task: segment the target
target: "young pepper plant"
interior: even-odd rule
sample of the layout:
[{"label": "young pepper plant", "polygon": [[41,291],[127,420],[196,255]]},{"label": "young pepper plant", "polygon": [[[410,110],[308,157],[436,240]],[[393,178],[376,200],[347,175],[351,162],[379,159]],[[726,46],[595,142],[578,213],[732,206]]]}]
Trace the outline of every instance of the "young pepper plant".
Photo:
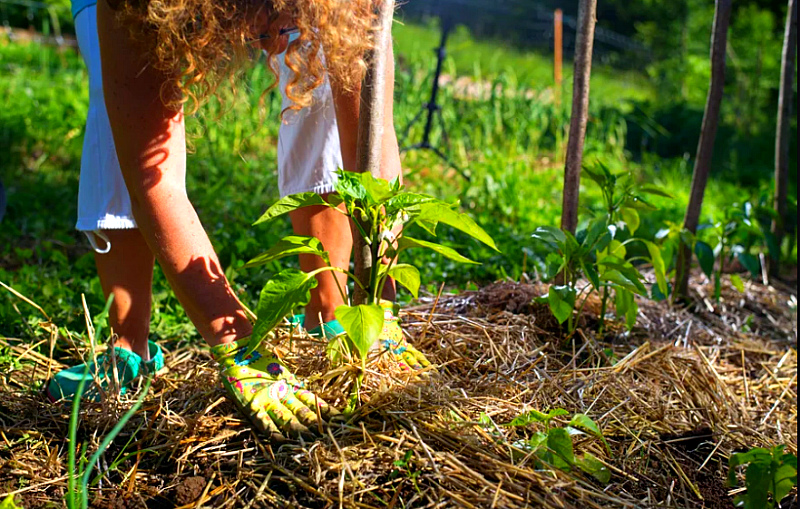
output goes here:
[{"label": "young pepper plant", "polygon": [[[630,174],[613,174],[603,165],[599,165],[600,170],[584,169],[585,173],[601,188],[604,205],[604,213],[589,222],[587,227],[574,236],[557,228],[543,227],[534,231],[533,238],[549,246],[551,251],[546,260],[545,280],[549,281],[560,273],[564,274],[565,286],[551,286],[548,296],[541,300],[546,301],[554,315],[562,324],[568,321],[569,333],[573,333],[577,326],[573,318],[579,301],[583,300],[578,310],[579,315],[592,292],[601,292],[601,313],[598,331],[602,335],[605,327],[605,319],[612,291],[614,292],[616,313],[630,329],[635,325],[639,311],[634,295],[648,296],[644,278],[634,264],[636,258],[628,259],[627,246],[637,241],[647,248],[649,256],[641,258],[653,264],[659,292],[668,293],[666,269],[660,249],[651,242],[633,237],[641,224],[639,210],[653,208],[642,195],[647,194],[669,196],[654,186],[638,186]],[[626,228],[632,238],[624,241],[617,239]],[[582,274],[589,282],[579,290],[577,286]]]},{"label": "young pepper plant", "polygon": [[[262,224],[299,209],[314,206],[329,207],[347,216],[371,249],[372,269],[366,281],[359,280],[355,275],[343,268],[332,266],[328,254],[320,241],[312,237],[288,236],[261,255],[247,263],[244,267],[258,267],[289,256],[302,254],[320,256],[327,266],[307,274],[295,269],[283,270],[267,282],[260,296],[250,348],[254,348],[296,308],[306,305],[310,299],[310,291],[317,285],[316,276],[327,271],[344,273],[370,297],[366,304],[341,306],[334,313],[346,333],[344,338],[333,338],[330,349],[336,350],[341,339],[349,353],[361,361],[363,374],[368,353],[377,342],[384,326],[384,311],[380,305],[381,296],[388,280],[392,278],[417,298],[421,282],[420,271],[414,266],[397,262],[398,256],[411,249],[428,249],[457,262],[476,264],[450,247],[407,236],[408,227],[416,225],[435,237],[438,225],[443,224],[460,231],[496,250],[497,246],[491,237],[468,216],[456,210],[457,204],[449,204],[429,196],[410,192],[397,180],[390,182],[375,178],[371,174],[339,171],[336,193],[326,199],[312,192],[287,196],[271,206],[255,224]],[[349,302],[347,289],[339,287],[343,300]]]}]

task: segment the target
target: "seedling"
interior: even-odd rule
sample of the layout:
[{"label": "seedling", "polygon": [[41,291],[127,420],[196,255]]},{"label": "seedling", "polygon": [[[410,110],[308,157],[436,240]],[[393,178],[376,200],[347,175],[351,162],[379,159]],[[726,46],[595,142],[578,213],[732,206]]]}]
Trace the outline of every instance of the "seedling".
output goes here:
[{"label": "seedling", "polygon": [[538,467],[548,466],[567,472],[577,468],[594,477],[599,481],[607,485],[610,481],[611,475],[607,467],[595,456],[587,452],[579,457],[575,455],[572,436],[577,435],[588,435],[601,441],[610,456],[610,448],[600,428],[594,421],[584,414],[574,414],[565,427],[560,427],[553,424],[557,418],[570,416],[569,412],[563,409],[555,409],[545,414],[537,410],[530,411],[517,417],[505,426],[516,428],[524,428],[533,425],[542,425],[545,430],[534,432],[522,445],[525,450],[529,450],[536,458]]},{"label": "seedling", "polygon": [[[244,267],[257,267],[292,255],[309,254],[321,257],[327,266],[309,274],[293,269],[286,269],[274,276],[263,288],[257,308],[257,317],[250,345],[252,351],[296,308],[305,305],[310,301],[310,290],[317,286],[316,275],[328,271],[346,273],[369,298],[366,304],[341,306],[334,314],[346,332],[344,338],[334,338],[328,347],[334,360],[342,358],[342,354],[357,358],[362,364],[355,391],[362,383],[368,354],[378,340],[384,326],[384,312],[379,303],[388,280],[392,278],[417,298],[421,282],[420,271],[414,266],[397,262],[398,256],[410,249],[428,249],[457,262],[477,264],[451,248],[405,235],[410,226],[416,225],[435,237],[438,225],[443,224],[459,230],[497,250],[493,239],[468,216],[456,210],[457,204],[449,204],[425,195],[408,192],[398,179],[391,183],[368,174],[339,171],[335,194],[326,199],[313,192],[288,196],[275,203],[255,224],[264,223],[304,207],[324,206],[340,212],[349,218],[370,247],[371,267],[368,280],[363,281],[345,269],[332,266],[327,252],[319,240],[310,237],[288,236]],[[345,289],[339,287],[343,300],[349,303]]]}]

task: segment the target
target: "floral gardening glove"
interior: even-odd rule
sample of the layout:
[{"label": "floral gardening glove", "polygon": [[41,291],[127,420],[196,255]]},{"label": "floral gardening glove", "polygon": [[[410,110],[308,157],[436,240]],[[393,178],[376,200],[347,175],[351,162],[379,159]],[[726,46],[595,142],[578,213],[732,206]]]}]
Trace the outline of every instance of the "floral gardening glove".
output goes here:
[{"label": "floral gardening glove", "polygon": [[400,321],[394,311],[394,303],[383,300],[380,304],[384,311],[384,328],[380,337],[380,343],[381,349],[394,359],[404,370],[421,370],[432,365],[425,356],[409,343],[405,339],[400,325]]},{"label": "floral gardening glove", "polygon": [[212,354],[220,364],[222,382],[231,397],[240,409],[260,431],[275,438],[286,434],[292,436],[309,435],[318,424],[320,416],[324,419],[339,413],[304,387],[304,383],[297,379],[270,350],[267,342],[262,342],[249,356],[244,357],[248,349],[249,337],[233,343],[212,347]]}]

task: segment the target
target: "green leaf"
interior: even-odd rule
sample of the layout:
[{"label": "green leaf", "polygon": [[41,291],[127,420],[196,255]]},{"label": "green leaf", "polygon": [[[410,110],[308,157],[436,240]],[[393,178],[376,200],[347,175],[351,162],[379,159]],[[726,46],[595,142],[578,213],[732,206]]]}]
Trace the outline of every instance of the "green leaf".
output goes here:
[{"label": "green leaf", "polygon": [[[571,437],[566,429],[560,428],[553,428],[548,433],[547,445],[549,450],[554,454],[554,456],[562,460],[569,467],[575,465],[575,459],[572,441]],[[562,468],[562,466],[555,464],[556,467]]]},{"label": "green leaf", "polygon": [[533,409],[515,418],[505,426],[514,427],[525,427],[533,423],[548,423],[556,417],[567,415],[570,413],[563,409],[556,409],[552,410],[546,414],[540,411]]},{"label": "green leaf", "polygon": [[381,205],[391,198],[395,193],[392,189],[390,183],[386,180],[372,176],[371,173],[364,173],[358,174],[362,184],[366,192],[366,200],[370,206]]},{"label": "green leaf", "polygon": [[313,237],[293,236],[289,236],[282,239],[266,252],[245,264],[243,268],[251,268],[261,266],[286,257],[303,254],[309,254],[322,257],[326,264],[330,266],[330,259],[321,242],[317,239]]},{"label": "green leaf", "polygon": [[321,206],[334,207],[330,203],[326,202],[318,193],[308,192],[288,196],[283,198],[269,208],[253,225],[257,225],[271,220],[299,209],[312,206]]},{"label": "green leaf", "polygon": [[379,305],[360,305],[355,307],[347,306],[340,306],[335,311],[336,318],[341,324],[344,329],[363,359],[366,357],[373,345],[377,342],[384,327],[384,311]]},{"label": "green leaf", "polygon": [[553,279],[562,271],[565,266],[565,261],[563,256],[556,252],[550,252],[547,256],[545,263],[545,273],[543,276],[544,281],[549,281]]},{"label": "green leaf", "polygon": [[607,178],[599,173],[588,167],[584,166],[583,168],[583,172],[585,175],[599,186],[601,187],[601,189],[605,187],[607,183]]},{"label": "green leaf", "polygon": [[15,500],[15,495],[8,495],[0,504],[0,509],[23,509],[23,507],[17,504]]},{"label": "green leaf", "polygon": [[769,488],[774,475],[771,462],[753,462],[747,467],[745,485],[747,489],[744,505],[745,509],[759,509],[768,507],[769,495]]},{"label": "green leaf", "polygon": [[785,464],[778,467],[774,475],[774,479],[775,489],[774,498],[778,503],[786,497],[797,484],[797,470],[790,465]]},{"label": "green leaf", "polygon": [[430,242],[403,236],[398,241],[397,254],[409,249],[422,248],[429,249],[445,257],[460,263],[479,265],[479,263],[471,260],[463,256],[454,250],[448,247]]},{"label": "green leaf", "polygon": [[552,245],[552,246],[560,248],[563,252],[567,240],[566,236],[562,230],[558,228],[547,226],[536,228],[532,236],[535,239]]},{"label": "green leaf", "polygon": [[435,198],[425,195],[406,192],[395,195],[387,201],[385,207],[387,216],[393,216],[401,211],[408,211],[410,215],[419,214],[419,205],[430,202],[435,201]]},{"label": "green leaf", "polygon": [[758,277],[761,273],[761,264],[759,259],[755,256],[745,252],[735,255],[739,261],[750,273],[754,277]]},{"label": "green leaf", "polygon": [[582,244],[585,252],[588,253],[595,249],[598,242],[602,236],[608,233],[608,224],[605,217],[597,218],[591,221],[587,227],[586,232],[586,236]]},{"label": "green leaf", "polygon": [[592,476],[600,482],[607,485],[611,479],[611,472],[603,463],[592,454],[587,452],[580,458],[576,462],[577,466],[584,472]]},{"label": "green leaf", "polygon": [[360,173],[348,172],[341,170],[337,172],[338,178],[335,188],[338,194],[342,196],[347,201],[364,201],[367,196],[367,191],[362,181]]},{"label": "green leaf", "polygon": [[630,278],[631,274],[624,274],[615,268],[611,270],[606,270],[600,274],[600,278],[604,281],[613,283],[630,292],[644,296],[647,296],[647,291],[640,281]]},{"label": "green leaf", "polygon": [[389,276],[395,279],[396,282],[409,290],[415,299],[417,299],[419,295],[419,290],[421,283],[421,276],[419,270],[414,266],[406,264],[396,264],[388,272]]},{"label": "green leaf", "polygon": [[574,288],[567,286],[551,286],[549,291],[548,300],[551,311],[560,324],[565,323],[573,314],[578,292]]},{"label": "green leaf", "polygon": [[737,274],[733,274],[730,276],[730,280],[732,284],[737,290],[740,293],[745,293],[745,286],[743,281],[741,277]]},{"label": "green leaf", "polygon": [[639,188],[639,192],[652,195],[659,196],[666,198],[673,199],[674,197],[666,191],[658,186],[650,185],[646,185]]},{"label": "green leaf", "polygon": [[453,209],[452,207],[442,202],[436,201],[420,204],[420,209],[419,220],[434,222],[447,225],[464,233],[483,243],[496,251],[499,251],[495,242],[487,232],[482,228],[470,217]]},{"label": "green leaf", "polygon": [[610,448],[599,426],[590,418],[584,414],[575,414],[572,418],[568,425],[571,427],[578,429],[587,433],[602,441],[609,455],[611,454]]},{"label": "green leaf", "polygon": [[595,290],[595,291],[599,291],[601,287],[600,279],[597,271],[591,263],[587,263],[586,261],[582,261],[582,267],[585,274],[587,278],[590,282]]},{"label": "green leaf", "polygon": [[620,211],[620,214],[624,222],[626,223],[631,235],[635,235],[641,224],[640,214],[633,208],[625,208]]},{"label": "green leaf", "polygon": [[543,432],[535,432],[529,440],[528,442],[532,452],[536,454],[540,453],[546,446],[548,435]]},{"label": "green leaf", "polygon": [[657,245],[648,241],[642,241],[647,247],[657,280],[657,285],[662,295],[667,295],[669,292],[669,286],[666,275],[666,264],[661,251]]},{"label": "green leaf", "polygon": [[702,241],[697,241],[695,248],[695,253],[698,259],[701,268],[708,278],[712,278],[714,273],[715,257],[713,248],[708,244]]},{"label": "green leaf", "polygon": [[639,307],[635,300],[633,293],[627,290],[621,289],[617,289],[615,296],[616,306],[618,316],[624,317],[626,326],[629,331],[633,329],[637,323]]},{"label": "green leaf", "polygon": [[251,338],[251,349],[259,343],[290,313],[296,308],[308,304],[310,297],[310,291],[318,285],[316,278],[305,273],[294,269],[287,269],[277,274],[266,283],[261,293],[256,312],[257,318]]}]

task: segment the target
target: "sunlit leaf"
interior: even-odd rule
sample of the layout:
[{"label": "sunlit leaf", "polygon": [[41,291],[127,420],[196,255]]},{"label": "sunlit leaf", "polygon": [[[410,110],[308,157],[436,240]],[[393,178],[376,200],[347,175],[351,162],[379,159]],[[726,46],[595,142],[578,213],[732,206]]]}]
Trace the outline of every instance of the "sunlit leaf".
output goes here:
[{"label": "sunlit leaf", "polygon": [[347,306],[341,306],[335,310],[335,316],[342,326],[360,354],[362,359],[366,357],[373,345],[377,342],[384,327],[384,311],[379,305],[360,305],[355,307]]},{"label": "sunlit leaf", "polygon": [[421,276],[419,270],[414,266],[406,264],[398,264],[393,266],[388,272],[388,275],[394,279],[399,284],[409,290],[415,299],[417,299],[419,295],[419,290],[421,283]]},{"label": "sunlit leaf", "polygon": [[316,237],[289,236],[282,239],[266,252],[251,260],[243,268],[251,268],[264,265],[286,257],[303,254],[308,254],[322,257],[326,264],[330,265],[329,257],[322,244]]},{"label": "sunlit leaf", "polygon": [[269,208],[254,224],[257,225],[271,220],[299,209],[312,206],[326,206],[331,207],[332,205],[325,201],[318,193],[308,192],[288,196],[283,198]]},{"label": "sunlit leaf", "polygon": [[397,251],[399,253],[409,249],[422,248],[429,249],[445,257],[460,263],[477,265],[480,263],[468,259],[451,248],[430,242],[404,236],[399,239]]},{"label": "sunlit leaf", "polygon": [[295,269],[287,269],[273,276],[265,285],[261,293],[256,312],[257,318],[251,338],[256,343],[262,341],[267,334],[271,331],[291,312],[298,307],[307,305],[310,299],[310,291],[318,285],[316,278]]}]

